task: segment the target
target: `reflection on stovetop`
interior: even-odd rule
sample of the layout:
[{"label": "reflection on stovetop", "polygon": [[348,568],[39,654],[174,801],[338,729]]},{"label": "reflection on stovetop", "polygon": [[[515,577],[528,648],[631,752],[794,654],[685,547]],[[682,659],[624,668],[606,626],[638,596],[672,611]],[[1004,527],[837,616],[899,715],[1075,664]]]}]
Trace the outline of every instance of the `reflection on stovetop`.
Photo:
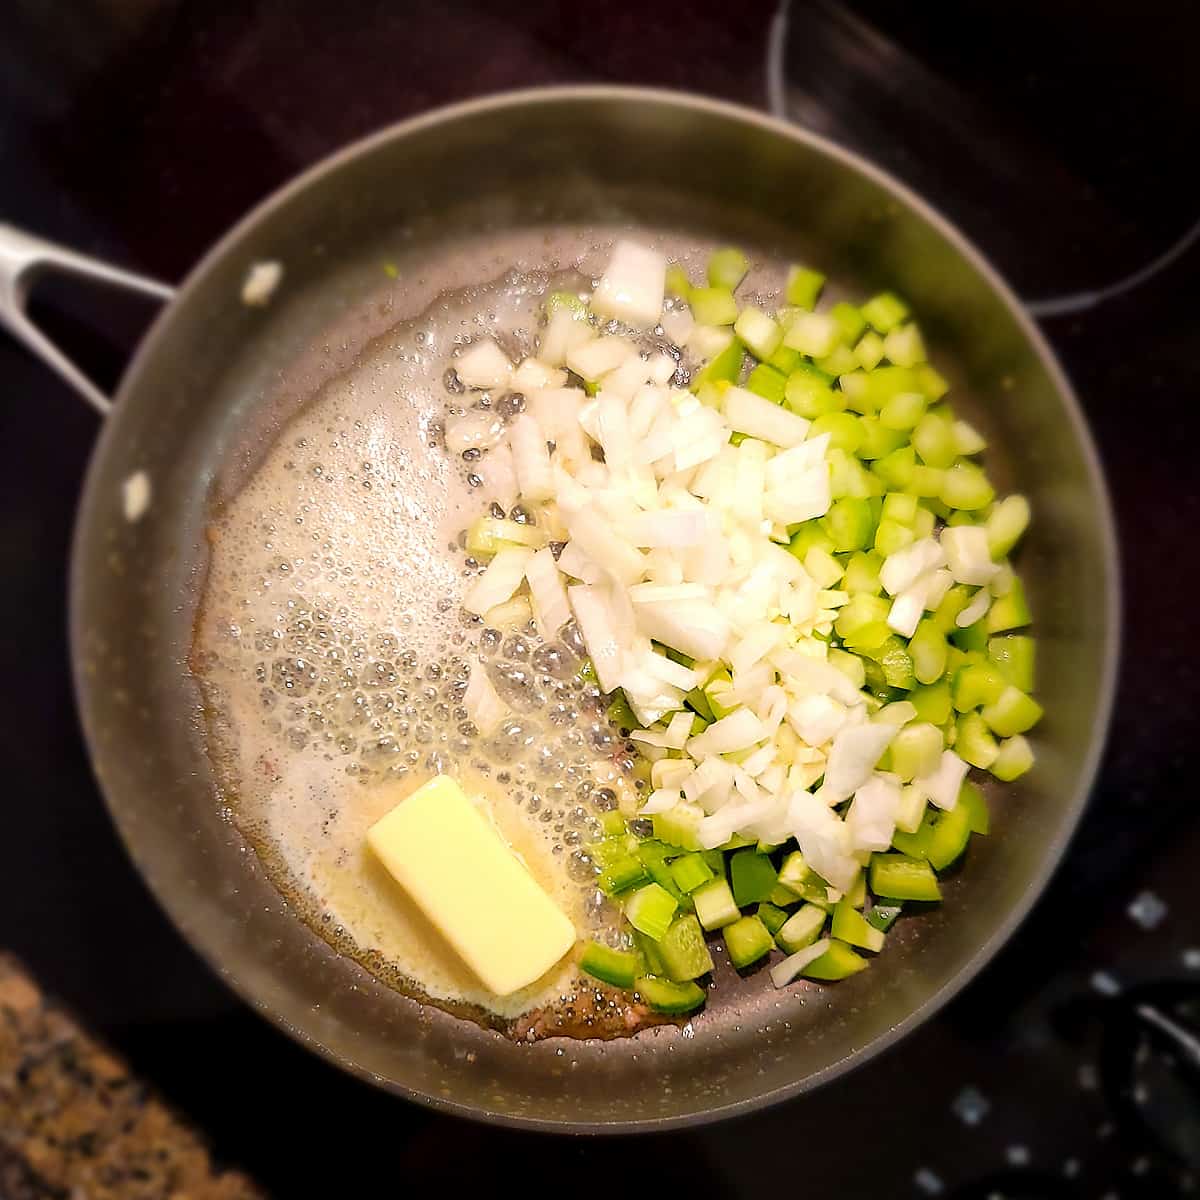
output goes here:
[{"label": "reflection on stovetop", "polygon": [[[283,1196],[359,1192],[381,1184],[491,1188],[515,1170],[530,1190],[671,1178],[717,1198],[780,1189],[832,1196],[1170,1197],[1196,1188],[1195,988],[1200,982],[1200,931],[1192,907],[1200,840],[1190,768],[1198,675],[1193,609],[1200,576],[1190,542],[1200,520],[1193,451],[1200,438],[1195,305],[1200,259],[1194,248],[1137,291],[1044,326],[1076,384],[1106,465],[1119,522],[1126,583],[1126,648],[1110,746],[1090,811],[1052,887],[1003,954],[942,1014],[867,1068],[783,1107],[712,1130],[588,1143],[487,1129],[432,1115],[350,1080],[296,1046],[235,1001],[166,923],[120,851],[92,783],[74,722],[65,646],[64,567],[72,510],[95,424],[40,367],[0,338],[0,436],[12,452],[0,474],[0,519],[14,588],[0,589],[0,668],[6,681],[3,750],[10,786],[0,937],[211,1136],[216,1150]],[[162,277],[178,277],[223,227],[293,171],[349,138],[436,103],[503,87],[586,78],[671,84],[765,106],[767,36],[774,0],[574,8],[542,0],[505,11],[477,0],[433,6],[378,0],[337,7],[315,0],[215,7],[191,0],[72,4],[17,0],[0,17],[0,216]],[[1016,0],[1006,5],[791,2],[780,75],[786,113],[868,155],[921,191],[979,242],[1026,298],[1098,288],[1147,262],[1189,227],[1200,207],[1179,166],[1200,124],[1200,97],[1190,60],[1200,16],[1175,4]],[[88,325],[87,361],[111,382],[130,337],[127,325],[106,309]]]}]

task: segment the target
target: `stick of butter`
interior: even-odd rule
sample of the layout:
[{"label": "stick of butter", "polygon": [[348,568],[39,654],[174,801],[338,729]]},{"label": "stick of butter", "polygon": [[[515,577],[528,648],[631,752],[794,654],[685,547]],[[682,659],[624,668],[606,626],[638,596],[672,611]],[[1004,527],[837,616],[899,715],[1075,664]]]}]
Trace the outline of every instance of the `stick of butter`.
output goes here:
[{"label": "stick of butter", "polygon": [[550,899],[452,778],[440,774],[403,801],[368,829],[368,845],[489,990],[501,997],[536,981],[572,947],[577,935],[571,922]]}]

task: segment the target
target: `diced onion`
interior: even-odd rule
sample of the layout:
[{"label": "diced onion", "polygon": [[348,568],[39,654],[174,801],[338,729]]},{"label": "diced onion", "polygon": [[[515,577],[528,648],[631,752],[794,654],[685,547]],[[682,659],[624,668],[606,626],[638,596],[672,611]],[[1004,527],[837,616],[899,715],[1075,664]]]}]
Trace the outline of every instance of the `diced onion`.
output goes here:
[{"label": "diced onion", "polygon": [[730,387],[724,395],[723,406],[724,415],[732,428],[747,435],[784,448],[797,446],[805,440],[809,426],[809,422],[786,409],[740,387]]},{"label": "diced onion", "polygon": [[515,390],[520,391],[527,395],[530,391],[538,389],[554,389],[563,387],[566,383],[567,377],[564,371],[533,358],[526,358],[515,370],[510,381],[510,386]]},{"label": "diced onion", "polygon": [[770,976],[775,988],[782,988],[793,982],[805,968],[822,956],[830,947],[830,939],[822,938],[784,958],[770,968]]},{"label": "diced onion", "polygon": [[793,479],[770,490],[765,497],[765,512],[770,519],[784,525],[795,524],[822,516],[828,511],[832,503],[830,474],[824,463],[820,464]]},{"label": "diced onion", "polygon": [[856,790],[845,820],[855,850],[885,851],[890,847],[895,830],[897,812],[900,804],[901,790],[899,783],[880,774],[876,774]]},{"label": "diced onion", "polygon": [[600,686],[606,692],[614,690],[618,686],[623,659],[623,650],[618,641],[617,621],[613,612],[611,597],[605,588],[586,585],[576,585],[567,589],[569,602],[590,657]]},{"label": "diced onion", "polygon": [[788,706],[786,719],[791,728],[810,746],[820,746],[836,736],[846,722],[847,709],[844,705],[824,694],[811,694],[794,701]]},{"label": "diced onion", "polygon": [[945,527],[941,535],[941,544],[953,577],[957,582],[974,585],[987,584],[998,568],[992,560],[985,529],[977,526],[961,525]]},{"label": "diced onion", "polygon": [[503,439],[505,431],[504,422],[491,411],[473,409],[462,416],[446,422],[444,438],[447,449],[451,454],[458,455],[469,449],[489,450]]},{"label": "diced onion", "polygon": [[552,367],[558,367],[565,363],[567,354],[574,348],[591,339],[592,333],[584,315],[564,306],[558,309],[551,315],[541,339],[539,350],[539,360]]},{"label": "diced onion", "polygon": [[694,719],[693,714],[689,710],[677,712],[673,715],[667,727],[665,744],[668,748],[679,750],[683,749],[691,733]]},{"label": "diced onion", "polygon": [[512,423],[510,429],[510,441],[518,484],[523,498],[534,502],[548,499],[555,494],[555,482],[548,451],[545,433],[529,413],[521,413]]},{"label": "diced onion", "polygon": [[655,789],[665,788],[681,791],[686,782],[696,771],[695,765],[691,760],[682,758],[662,759],[653,765],[651,772],[651,783]]},{"label": "diced onion", "polygon": [[990,591],[985,587],[981,587],[966,606],[955,618],[956,625],[961,628],[969,627],[984,617],[990,607],[992,598]]},{"label": "diced onion", "polygon": [[701,758],[708,755],[724,754],[747,749],[764,739],[765,733],[761,720],[748,708],[739,708],[727,716],[711,724],[700,734],[690,740],[687,747],[693,758]]},{"label": "diced onion", "polygon": [[945,560],[943,548],[931,537],[918,540],[888,556],[880,569],[880,581],[887,594],[894,596],[909,589],[922,575],[941,565]]},{"label": "diced onion", "polygon": [[523,548],[507,548],[499,551],[464,596],[463,605],[468,611],[480,615],[512,598],[524,580],[527,566],[534,552]]},{"label": "diced onion", "polygon": [[646,327],[655,325],[662,316],[667,262],[664,254],[637,243],[624,240],[617,242],[592,298],[591,307],[599,316],[613,318],[630,325]]},{"label": "diced onion", "polygon": [[504,441],[490,450],[475,467],[475,472],[482,481],[482,498],[494,500],[507,512],[518,502],[519,490],[514,461],[510,446]]},{"label": "diced onion", "polygon": [[639,811],[639,815],[648,816],[667,811],[675,806],[680,800],[679,790],[657,789],[651,793],[646,802]]},{"label": "diced onion", "polygon": [[674,345],[681,348],[686,347],[695,324],[694,318],[688,308],[680,308],[664,314],[661,320],[664,334]]},{"label": "diced onion", "polygon": [[561,574],[549,548],[544,548],[534,553],[526,567],[526,577],[529,584],[534,615],[543,638],[548,641],[554,639],[561,628],[570,618],[571,612]]},{"label": "diced onion", "polygon": [[834,738],[826,765],[825,780],[822,790],[828,802],[837,803],[853,794],[870,776],[877,762],[895,735],[896,728],[887,724],[865,723],[842,729]]},{"label": "diced onion", "polygon": [[615,370],[631,357],[637,357],[637,352],[627,339],[613,336],[592,339],[579,344],[566,354],[566,365],[574,372],[586,380],[598,380],[607,373]]},{"label": "diced onion", "polygon": [[487,736],[494,733],[510,710],[495,690],[482,663],[475,663],[472,667],[466,690],[463,697],[463,704],[469,717],[482,735]]},{"label": "diced onion", "polygon": [[460,381],[468,387],[486,389],[502,387],[508,384],[513,370],[511,362],[497,344],[492,339],[483,339],[472,344],[455,360],[454,367]]},{"label": "diced onion", "polygon": [[930,775],[914,780],[914,786],[931,802],[939,808],[948,811],[956,807],[960,790],[968,769],[968,764],[951,750],[943,750],[937,769]]},{"label": "diced onion", "polygon": [[566,515],[566,521],[572,542],[577,544],[581,552],[623,584],[629,585],[641,576],[644,568],[644,556],[617,534],[593,504]]},{"label": "diced onion", "polygon": [[889,628],[904,637],[911,638],[924,613],[926,605],[925,600],[926,590],[918,583],[899,594],[893,602],[888,614],[887,621]]},{"label": "diced onion", "polygon": [[561,552],[557,564],[560,573],[588,584],[598,584],[604,580],[604,572],[599,566],[592,562],[574,542],[568,542]]},{"label": "diced onion", "polygon": [[706,601],[691,600],[685,601],[642,603],[636,605],[638,623],[643,632],[658,641],[693,658],[709,660],[722,658],[728,642],[731,629],[728,619],[713,605]]}]

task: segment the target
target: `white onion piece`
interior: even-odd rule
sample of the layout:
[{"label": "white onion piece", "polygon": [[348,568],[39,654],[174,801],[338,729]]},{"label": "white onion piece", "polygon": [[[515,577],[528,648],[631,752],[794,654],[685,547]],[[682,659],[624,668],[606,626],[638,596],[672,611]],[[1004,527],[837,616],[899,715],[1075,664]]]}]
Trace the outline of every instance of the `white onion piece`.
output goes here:
[{"label": "white onion piece", "polygon": [[636,353],[626,359],[620,366],[606,374],[601,382],[601,390],[620,396],[627,400],[632,398],[639,389],[649,382],[651,375],[649,362]]},{"label": "white onion piece", "polygon": [[638,514],[623,525],[622,530],[633,545],[644,548],[661,548],[676,551],[700,544],[708,534],[709,526],[705,513],[701,511],[664,511]]},{"label": "white onion piece", "polygon": [[748,670],[782,643],[787,635],[787,629],[782,625],[764,621],[751,626],[739,641],[734,644],[728,655],[729,664],[735,675]]},{"label": "white onion piece", "polygon": [[615,244],[607,266],[592,296],[591,307],[598,315],[615,319],[630,325],[646,327],[655,325],[661,318],[665,293],[666,259],[662,253],[634,242],[622,240]]},{"label": "white onion piece", "polygon": [[532,612],[528,597],[521,595],[493,607],[483,614],[483,619],[486,626],[497,629],[519,627],[527,624],[531,618]]},{"label": "white onion piece", "polygon": [[688,345],[690,336],[696,324],[690,309],[683,307],[664,314],[661,320],[664,335],[677,347],[683,348]]},{"label": "white onion piece", "polygon": [[504,387],[509,383],[513,370],[511,362],[497,344],[491,338],[475,342],[464,350],[454,362],[454,368],[461,382],[470,388],[485,389]]},{"label": "white onion piece", "polygon": [[726,420],[732,428],[745,434],[784,448],[797,446],[806,439],[809,422],[786,409],[740,387],[731,387],[724,393],[723,410]]},{"label": "white onion piece", "polygon": [[738,448],[738,455],[734,478],[734,488],[729,509],[742,522],[757,528],[763,518],[763,503],[766,480],[765,468],[768,455],[768,447],[762,442],[748,437]]},{"label": "white onion piece", "polygon": [[568,542],[559,557],[557,564],[560,573],[588,584],[600,584],[604,578],[604,571],[583,553],[575,543]]},{"label": "white onion piece", "polygon": [[475,464],[474,471],[483,481],[481,492],[483,499],[494,500],[507,512],[517,503],[519,491],[513,456],[509,444],[502,442],[487,453],[479,463]]},{"label": "white onion piece", "polygon": [[472,667],[467,688],[463,697],[463,704],[469,717],[482,735],[487,736],[496,730],[510,710],[495,690],[482,663],[475,663]]},{"label": "white onion piece", "polygon": [[652,725],[661,720],[667,713],[677,711],[682,706],[682,696],[677,690],[662,684],[658,690],[642,692],[623,679],[621,683],[626,698],[642,726]]},{"label": "white onion piece", "polygon": [[776,804],[775,797],[762,796],[754,801],[735,801],[719,809],[713,814],[701,820],[698,830],[698,838],[703,849],[712,849],[727,842],[735,831],[752,826],[767,817],[771,816]]},{"label": "white onion piece", "polygon": [[558,367],[564,364],[569,351],[592,338],[591,328],[584,315],[566,307],[556,310],[550,317],[546,328],[542,335],[538,353],[539,360],[552,367]]},{"label": "white onion piece", "polygon": [[767,742],[745,758],[740,765],[745,774],[759,782],[759,778],[775,761],[775,747],[773,743]]},{"label": "white onion piece", "polygon": [[462,416],[446,422],[444,437],[446,448],[451,454],[460,455],[466,450],[474,448],[482,450],[490,449],[502,440],[505,430],[504,422],[493,412],[482,410],[471,410]]},{"label": "white onion piece", "polygon": [[678,366],[676,360],[669,355],[661,352],[651,356],[648,362],[651,381],[658,386],[666,385],[674,377]]},{"label": "white onion piece", "polygon": [[779,961],[770,968],[770,976],[775,988],[783,988],[792,983],[802,972],[807,967],[826,952],[831,944],[827,937],[816,941]]},{"label": "white onion piece", "polygon": [[894,596],[908,589],[925,573],[943,564],[945,560],[943,549],[934,538],[928,537],[917,541],[888,556],[880,568],[880,581],[887,594]]},{"label": "white onion piece", "polygon": [[555,482],[548,451],[546,435],[537,422],[529,413],[522,413],[514,419],[510,427],[510,441],[518,483],[523,500],[535,503],[552,497],[555,493]]},{"label": "white onion piece", "polygon": [[643,746],[648,746],[658,748],[667,748],[666,737],[666,731],[660,728],[651,728],[631,731],[631,739]]},{"label": "white onion piece", "polygon": [[684,439],[675,438],[674,466],[676,471],[686,471],[705,463],[719,455],[723,446],[727,444],[727,432],[722,429],[713,429],[691,434]]},{"label": "white onion piece", "polygon": [[986,587],[981,587],[968,604],[955,618],[956,625],[961,628],[966,628],[984,617],[990,607],[992,598],[991,594]]},{"label": "white onion piece", "polygon": [[510,381],[511,389],[528,394],[529,391],[540,389],[555,389],[564,387],[567,381],[566,372],[533,358],[526,358],[515,370]]},{"label": "white onion piece", "polygon": [[546,641],[553,640],[561,628],[569,619],[571,614],[564,584],[550,548],[544,548],[534,553],[526,567],[526,577],[529,584],[534,615],[540,632]]},{"label": "white onion piece", "polygon": [[730,625],[727,618],[713,605],[705,600],[637,603],[636,611],[639,628],[648,636],[695,659],[713,660],[722,658],[730,636]]},{"label": "white onion piece", "polygon": [[569,602],[590,657],[600,686],[607,693],[619,686],[624,650],[618,641],[617,626],[610,595],[605,588],[586,585],[578,585],[567,588]]},{"label": "white onion piece", "polygon": [[886,851],[890,846],[895,832],[896,818],[900,803],[901,789],[898,783],[877,773],[856,791],[845,819],[854,849],[862,851]]},{"label": "white onion piece", "polygon": [[700,672],[688,668],[654,651],[649,651],[642,661],[643,667],[649,675],[660,681],[678,689],[682,692],[690,691],[701,683],[704,677]]},{"label": "white onion piece", "polygon": [[698,759],[706,756],[730,753],[750,748],[764,739],[765,733],[762,721],[748,708],[743,707],[712,723],[700,734],[688,741],[687,748],[690,755]]},{"label": "white onion piece", "polygon": [[656,585],[677,586],[684,583],[683,565],[678,555],[662,548],[648,551],[645,561],[645,569],[648,582]]},{"label": "white onion piece", "polygon": [[794,694],[826,694],[846,705],[857,705],[862,703],[862,695],[847,676],[824,660],[812,657],[794,649],[782,649],[771,654],[771,660],[784,676]]},{"label": "white onion piece", "polygon": [[960,790],[968,769],[967,763],[951,750],[944,750],[937,768],[930,775],[914,780],[914,786],[931,802],[939,808],[948,811],[956,807]]},{"label": "white onion piece", "polygon": [[734,782],[736,790],[744,800],[756,806],[761,814],[765,815],[767,808],[763,805],[767,798],[750,775],[739,765],[734,765]]},{"label": "white onion piece", "polygon": [[768,662],[760,662],[734,675],[729,695],[730,702],[747,705],[753,707],[761,697],[765,689],[771,685],[775,676],[774,670]]},{"label": "white onion piece", "polygon": [[689,710],[684,710],[674,714],[668,724],[665,737],[665,745],[670,749],[680,750],[684,748],[693,728],[694,720],[694,714]]},{"label": "white onion piece", "polygon": [[733,332],[727,327],[700,325],[694,325],[689,334],[687,343],[689,351],[701,360],[710,360],[722,352],[733,340]]},{"label": "white onion piece", "polygon": [[728,575],[730,567],[729,555],[726,541],[718,529],[713,528],[714,522],[710,517],[708,534],[698,545],[687,551],[683,557],[685,578],[712,587],[718,586]]},{"label": "white onion piece", "polygon": [[987,584],[999,568],[992,560],[984,527],[962,525],[946,527],[941,533],[941,545],[953,577],[957,582],[974,585]]},{"label": "white onion piece", "polygon": [[792,833],[796,838],[806,862],[828,883],[843,891],[848,890],[853,884],[860,867],[852,856],[849,833],[843,821],[815,795],[805,792],[796,792],[790,799],[787,821]]},{"label": "white onion piece", "polygon": [[893,602],[887,617],[887,625],[895,632],[906,638],[911,638],[924,613],[926,590],[918,579],[914,585],[899,594]]},{"label": "white onion piece", "polygon": [[646,802],[639,811],[639,816],[648,816],[667,811],[675,806],[680,800],[679,790],[657,789],[651,793]]},{"label": "white onion piece", "polygon": [[787,770],[786,765],[777,761],[760,774],[757,778],[760,785],[773,794],[782,793],[786,785],[787,777]]},{"label": "white onion piece", "polygon": [[838,734],[846,722],[847,709],[844,705],[826,695],[812,694],[793,701],[788,707],[786,717],[788,724],[803,741],[814,747],[821,746]]},{"label": "white onion piece", "polygon": [[630,463],[632,451],[632,440],[629,428],[629,416],[625,397],[605,389],[601,390],[597,398],[597,430],[606,465],[610,471],[619,471]]},{"label": "white onion piece", "polygon": [[726,799],[733,783],[733,766],[716,756],[711,756],[702,760],[699,765],[683,784],[682,788],[685,798],[691,802],[700,804],[708,811],[714,811]]},{"label": "white onion piece", "polygon": [[598,380],[607,373],[615,370],[631,357],[637,357],[637,351],[627,339],[614,336],[604,336],[583,342],[570,349],[566,356],[566,365],[576,374],[587,380]]},{"label": "white onion piece", "polygon": [[642,583],[630,587],[627,594],[632,603],[667,603],[681,601],[706,600],[710,598],[709,588],[693,583],[683,583],[671,585],[648,583]]},{"label": "white onion piece", "polygon": [[531,388],[526,392],[527,410],[537,422],[546,438],[559,442],[569,430],[579,431],[580,411],[587,398],[582,388],[560,387]]},{"label": "white onion piece", "polygon": [[832,503],[830,474],[826,465],[822,463],[786,483],[774,488],[767,493],[764,506],[765,513],[773,521],[783,525],[795,524],[822,516],[828,511]]},{"label": "white onion piece", "polygon": [[786,483],[799,474],[809,471],[824,461],[830,440],[830,435],[826,433],[804,441],[799,445],[775,455],[767,465],[767,481],[769,487],[775,487]]},{"label": "white onion piece", "polygon": [[463,605],[468,611],[480,615],[512,598],[524,580],[527,565],[532,556],[532,551],[522,548],[507,548],[499,551],[464,596]]},{"label": "white onion piece", "polygon": [[928,612],[934,610],[939,606],[954,582],[951,572],[945,568],[939,568],[923,578],[925,589],[925,607]]},{"label": "white onion piece", "polygon": [[897,729],[889,724],[864,723],[841,730],[834,738],[828,758],[822,791],[827,802],[838,803],[847,798],[869,778],[877,762],[894,737]]},{"label": "white onion piece", "polygon": [[[663,388],[652,385],[646,385],[637,389],[632,398],[629,413],[629,424],[630,436],[637,442],[645,439],[655,425],[657,419],[669,403],[668,394]],[[636,461],[649,462],[654,460],[636,454]]]},{"label": "white onion piece", "polygon": [[609,524],[594,505],[589,505],[574,512],[565,513],[565,519],[572,542],[577,543],[580,551],[625,586],[640,578],[644,569],[644,559],[641,553],[617,535]]},{"label": "white onion piece", "polygon": [[655,789],[669,788],[680,792],[689,778],[695,774],[696,767],[690,760],[681,758],[668,758],[655,763],[651,770],[651,783]]}]

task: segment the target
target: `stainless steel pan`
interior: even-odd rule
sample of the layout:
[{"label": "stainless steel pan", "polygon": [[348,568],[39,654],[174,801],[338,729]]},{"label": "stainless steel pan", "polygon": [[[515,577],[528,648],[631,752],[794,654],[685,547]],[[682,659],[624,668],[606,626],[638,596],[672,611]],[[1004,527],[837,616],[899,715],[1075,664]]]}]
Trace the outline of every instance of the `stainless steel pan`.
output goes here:
[{"label": "stainless steel pan", "polygon": [[[80,508],[72,569],[71,629],[79,704],[98,779],[134,861],[183,933],[244,999],[304,1043],[366,1080],[442,1109],[502,1123],[581,1131],[659,1128],[742,1113],[812,1088],[878,1053],[932,1014],[979,970],[1022,920],[1060,857],[1087,797],[1113,696],[1118,614],[1114,533],[1095,454],[1072,392],[1045,343],[1004,283],[958,232],[892,178],[828,142],[755,113],[689,96],[614,87],[516,93],[440,111],[391,128],[323,162],[260,206],[212,249],[165,306],[126,374],[93,455]],[[781,258],[804,257],[855,290],[895,284],[912,300],[963,403],[992,439],[991,469],[1002,484],[1029,494],[1037,516],[1022,557],[1038,622],[1044,725],[1039,728],[1037,769],[998,798],[994,836],[979,841],[939,911],[919,921],[866,972],[837,986],[775,992],[763,978],[724,982],[689,1036],[672,1028],[609,1044],[554,1041],[521,1046],[403,998],[333,952],[291,915],[217,805],[200,734],[197,691],[186,666],[210,509],[289,413],[395,315],[378,311],[381,260],[388,257],[436,282],[437,263],[466,235],[596,219],[720,238]],[[103,412],[108,403],[22,320],[22,304],[30,273],[49,262],[167,297],[168,289],[6,230],[0,240],[0,317]],[[248,309],[236,299],[247,266],[259,258],[285,262],[287,283],[269,310]],[[136,471],[148,473],[154,499],[141,521],[125,520],[121,484]]]}]

